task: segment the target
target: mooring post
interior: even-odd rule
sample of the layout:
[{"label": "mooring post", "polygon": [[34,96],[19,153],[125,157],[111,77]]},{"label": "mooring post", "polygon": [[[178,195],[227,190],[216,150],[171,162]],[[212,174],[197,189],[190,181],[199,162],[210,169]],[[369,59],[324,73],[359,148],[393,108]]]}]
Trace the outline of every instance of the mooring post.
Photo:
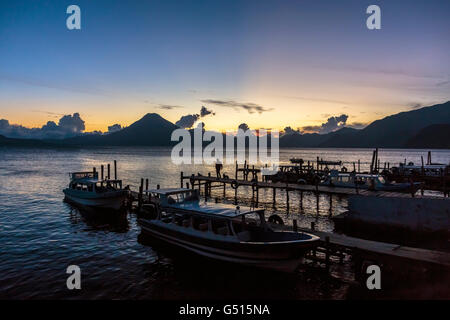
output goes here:
[{"label": "mooring post", "polygon": [[238,176],[238,163],[236,159],[235,172],[235,180],[237,180]]},{"label": "mooring post", "polygon": [[117,162],[118,161],[114,160],[114,180],[117,180]]},{"label": "mooring post", "polygon": [[286,201],[287,211],[288,213],[290,209],[289,202],[289,192],[288,185],[286,185]]},{"label": "mooring post", "polygon": [[[315,231],[315,222],[311,222],[311,230],[314,231]],[[312,254],[315,259],[316,256],[316,252],[315,247],[312,251]]]},{"label": "mooring post", "polygon": [[189,183],[190,182],[186,182],[186,188],[189,189],[190,188]]},{"label": "mooring post", "polygon": [[258,207],[259,201],[259,188],[260,187],[256,186],[256,207]]},{"label": "mooring post", "polygon": [[298,228],[297,221],[295,218],[293,221],[293,230],[294,232],[298,232]]},{"label": "mooring post", "polygon": [[303,211],[303,191],[300,191],[300,207],[302,213]]},{"label": "mooring post", "polygon": [[110,180],[110,165],[108,162],[107,167],[107,179]]},{"label": "mooring post", "polygon": [[234,198],[234,205],[237,205],[237,194],[238,186],[237,184],[236,189],[233,190],[235,191]]},{"label": "mooring post", "polygon": [[93,167],[93,174],[95,177],[96,171],[96,167]]},{"label": "mooring post", "polygon": [[183,177],[183,171],[181,171],[180,176],[180,185],[182,189],[183,187],[183,180],[184,182]]},{"label": "mooring post", "polygon": [[204,184],[204,191],[205,203],[208,199],[208,185],[206,181]]},{"label": "mooring post", "polygon": [[330,260],[330,237],[328,236],[325,237],[326,254],[325,259],[326,270],[327,274],[329,272]]},{"label": "mooring post", "polygon": [[148,190],[149,186],[149,180],[150,179],[146,178],[145,183],[145,190]]},{"label": "mooring post", "polygon": [[158,183],[157,185],[157,189],[159,190],[160,189],[160,185]]},{"label": "mooring post", "polygon": [[358,173],[360,173],[360,159],[358,159]]},{"label": "mooring post", "polygon": [[319,201],[320,201],[319,197],[319,193],[317,191],[316,196],[316,200],[317,214],[319,214]]},{"label": "mooring post", "polygon": [[142,184],[139,188],[138,202],[138,206],[139,210],[140,210],[142,206],[143,192],[143,187]]},{"label": "mooring post", "polygon": [[330,216],[332,213],[332,193],[330,193],[330,203],[329,201],[330,206],[329,210]]},{"label": "mooring post", "polygon": [[273,192],[273,208],[275,208],[276,204],[276,188],[274,187],[272,188]]},{"label": "mooring post", "polygon": [[104,165],[101,165],[101,180],[104,180]]},{"label": "mooring post", "polygon": [[223,186],[223,198],[225,198],[226,194],[226,184],[224,181]]}]

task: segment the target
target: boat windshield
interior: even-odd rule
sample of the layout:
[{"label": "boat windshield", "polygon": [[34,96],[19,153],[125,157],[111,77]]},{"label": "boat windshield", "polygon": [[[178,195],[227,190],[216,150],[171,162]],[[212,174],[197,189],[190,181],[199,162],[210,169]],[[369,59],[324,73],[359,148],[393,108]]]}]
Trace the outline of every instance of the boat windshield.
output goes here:
[{"label": "boat windshield", "polygon": [[380,177],[379,175],[378,180],[381,184],[385,184],[386,182],[385,178],[381,176]]},{"label": "boat windshield", "polygon": [[199,200],[198,195],[197,193],[193,191],[194,192],[186,192],[171,194],[167,196],[167,203],[170,204],[184,203],[187,202],[197,201]]}]

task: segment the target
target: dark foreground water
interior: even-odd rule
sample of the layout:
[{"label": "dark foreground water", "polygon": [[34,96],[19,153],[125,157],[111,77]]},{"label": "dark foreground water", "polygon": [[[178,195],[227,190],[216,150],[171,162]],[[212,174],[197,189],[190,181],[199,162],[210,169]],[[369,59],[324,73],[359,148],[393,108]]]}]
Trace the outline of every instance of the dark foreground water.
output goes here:
[{"label": "dark foreground water", "polygon": [[[141,177],[150,178],[150,186],[170,187],[179,185],[179,172],[192,173],[214,171],[212,166],[175,166],[170,159],[170,150],[155,148],[115,148],[68,150],[38,149],[12,149],[0,148],[0,298],[25,299],[51,298],[94,299],[182,299],[261,298],[284,299],[331,299],[347,297],[347,285],[338,281],[324,281],[322,275],[306,273],[288,276],[194,259],[193,256],[179,255],[147,239],[140,238],[140,229],[134,214],[128,214],[120,219],[105,221],[94,220],[64,202],[62,190],[68,184],[69,172],[87,170],[117,160],[119,177],[136,189]],[[288,223],[294,218],[299,220],[301,226],[309,226],[311,221],[315,221],[320,230],[334,230],[330,219],[329,198],[322,198],[319,213],[313,195],[305,195],[303,208],[299,208],[299,198],[291,194],[291,213],[286,215],[282,204],[276,209],[270,209],[271,194],[260,193],[260,200],[270,212],[278,212]],[[308,149],[280,150],[281,161],[287,161],[292,155],[313,161],[318,156],[328,160],[356,161],[360,159],[363,166],[368,167],[372,150]],[[379,156],[384,161],[394,163],[401,162],[405,159],[419,163],[421,154],[426,158],[426,150],[381,150]],[[66,286],[66,267],[74,264],[81,268],[82,279],[81,290],[68,290]],[[346,210],[346,200],[335,197],[331,214],[337,214]],[[433,152],[433,161],[449,163],[450,151],[437,151]],[[242,188],[240,196],[244,205],[252,194]],[[234,174],[234,165],[226,165],[224,171],[230,175]],[[212,195],[221,196],[221,190],[215,190]],[[227,195],[231,200],[234,195],[231,191]],[[281,204],[285,195],[279,194]]]}]

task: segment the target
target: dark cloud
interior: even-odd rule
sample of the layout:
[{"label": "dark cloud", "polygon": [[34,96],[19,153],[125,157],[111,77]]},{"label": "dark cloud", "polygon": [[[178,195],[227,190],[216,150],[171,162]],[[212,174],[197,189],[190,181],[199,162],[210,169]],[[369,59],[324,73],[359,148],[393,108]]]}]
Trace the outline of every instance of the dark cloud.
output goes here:
[{"label": "dark cloud", "polygon": [[191,115],[186,115],[181,117],[175,124],[181,128],[191,128],[194,124],[200,117],[200,115],[198,114],[189,114]]},{"label": "dark cloud", "polygon": [[251,114],[256,112],[260,114],[264,112],[272,111],[274,109],[272,108],[266,108],[260,105],[253,103],[241,103],[231,100],[222,100],[206,99],[200,101],[207,104],[213,104],[218,106],[234,108],[235,109],[243,109],[247,111],[247,112]]},{"label": "dark cloud", "polygon": [[216,114],[211,110],[208,110],[206,107],[202,106],[200,112],[200,114],[191,114],[183,116],[178,120],[175,124],[181,128],[192,128],[195,123],[195,122],[201,118],[211,114],[214,115]]},{"label": "dark cloud", "polygon": [[243,123],[239,125],[238,128],[239,129],[243,129],[241,130],[245,131],[249,130],[249,126],[245,123]]},{"label": "dark cloud", "polygon": [[210,114],[215,115],[215,114],[212,110],[208,110],[206,107],[202,106],[200,112],[200,116],[203,117]]},{"label": "dark cloud", "polygon": [[64,115],[59,121],[59,127],[63,129],[64,131],[76,133],[80,133],[85,130],[85,124],[84,120],[81,119],[79,113],[75,113],[71,116],[72,115]]},{"label": "dark cloud", "polygon": [[284,133],[285,135],[294,134],[301,134],[300,129],[297,128],[297,130],[294,129],[289,126],[284,128]]},{"label": "dark cloud", "polygon": [[51,139],[60,139],[82,134],[85,129],[85,124],[78,113],[74,113],[73,115],[65,115],[60,119],[58,125],[53,121],[49,121],[40,128],[28,128],[21,125],[11,124],[5,119],[0,119],[0,134],[8,137],[17,138]]},{"label": "dark cloud", "polygon": [[349,115],[343,114],[342,115],[329,117],[327,120],[327,122],[323,123],[319,126],[308,126],[302,127],[302,131],[324,134],[334,131],[341,128],[345,126]]},{"label": "dark cloud", "polygon": [[113,124],[115,125],[108,126],[108,132],[106,133],[111,133],[116,132],[121,130],[122,128],[120,124]]}]

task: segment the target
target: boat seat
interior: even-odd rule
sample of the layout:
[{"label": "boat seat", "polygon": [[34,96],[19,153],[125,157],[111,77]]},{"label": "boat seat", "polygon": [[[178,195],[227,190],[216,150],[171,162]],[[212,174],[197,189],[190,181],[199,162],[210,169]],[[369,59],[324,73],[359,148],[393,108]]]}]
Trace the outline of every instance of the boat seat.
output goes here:
[{"label": "boat seat", "polygon": [[182,221],[182,226],[185,227],[189,227],[190,225],[190,220],[188,219],[186,219]]},{"label": "boat seat", "polygon": [[249,231],[244,231],[237,233],[237,235],[239,239],[239,240],[244,241],[250,241],[251,237],[251,236]]},{"label": "boat seat", "polygon": [[198,229],[201,231],[208,231],[208,223],[201,223],[200,225],[199,223]]},{"label": "boat seat", "polygon": [[224,235],[228,235],[228,227],[226,226],[218,228],[217,229],[217,234]]}]

